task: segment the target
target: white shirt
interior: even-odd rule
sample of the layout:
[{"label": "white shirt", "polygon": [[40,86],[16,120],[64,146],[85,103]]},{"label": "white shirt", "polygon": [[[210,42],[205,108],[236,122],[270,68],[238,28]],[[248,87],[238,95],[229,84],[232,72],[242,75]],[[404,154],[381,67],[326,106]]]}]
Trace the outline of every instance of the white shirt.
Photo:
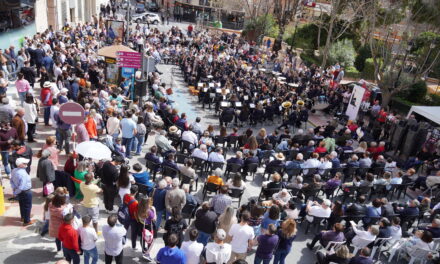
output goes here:
[{"label": "white shirt", "polygon": [[36,105],[32,103],[33,104],[29,104],[25,102],[24,101],[23,107],[25,111],[25,113],[23,117],[23,121],[26,123],[34,124],[36,119],[38,116]]},{"label": "white shirt", "polygon": [[186,263],[189,264],[199,264],[200,260],[200,256],[202,252],[204,247],[202,243],[198,243],[197,241],[186,241],[182,243],[181,250],[185,253],[187,261]]},{"label": "white shirt", "polygon": [[331,212],[331,208],[327,207],[325,210],[321,205],[313,205],[315,206],[311,206],[306,217],[309,222],[311,222],[313,221],[313,217],[312,216],[329,218],[328,217],[330,216]]},{"label": "white shirt", "polygon": [[59,110],[59,106],[57,105],[52,105],[50,108],[50,118],[52,125],[52,127],[57,128],[57,123],[54,118],[54,114]]},{"label": "white shirt", "polygon": [[320,174],[324,173],[324,170],[327,169],[331,169],[332,167],[332,162],[327,160],[328,161],[323,161],[319,166],[319,172]]},{"label": "white shirt", "polygon": [[107,130],[109,135],[113,135],[114,134],[119,133],[119,129],[120,121],[118,118],[114,117],[110,117],[107,121]]},{"label": "white shirt", "polygon": [[182,134],[182,138],[181,136],[182,141],[185,141],[189,142],[195,146],[197,145],[198,140],[197,136],[194,132],[190,131],[184,131]]},{"label": "white shirt", "polygon": [[[321,163],[318,159],[312,158],[309,159],[302,164],[301,167],[305,169],[314,168],[318,168],[321,164]],[[307,174],[308,172],[308,170],[304,170],[304,172],[302,173]]]},{"label": "white shirt", "polygon": [[360,230],[353,226],[353,229],[356,234],[356,236],[352,239],[352,243],[354,246],[362,248],[366,246],[376,239],[376,235],[375,237],[371,232],[367,231]]},{"label": "white shirt", "polygon": [[194,150],[191,156],[194,157],[200,158],[204,160],[207,160],[208,158],[208,153],[201,150],[197,148],[197,149]]},{"label": "white shirt", "polygon": [[90,250],[96,247],[96,245],[95,243],[98,238],[98,237],[94,228],[89,226],[85,227],[79,227],[78,231],[81,239],[81,248],[84,250]]},{"label": "white shirt", "polygon": [[397,241],[401,239],[402,235],[402,230],[400,226],[395,226],[393,225],[390,227],[391,231],[391,240],[393,241]]},{"label": "white shirt", "polygon": [[102,227],[102,232],[105,242],[105,252],[107,255],[114,256],[118,256],[121,252],[123,249],[123,243],[122,245],[123,238],[126,234],[126,229],[122,226],[117,224],[113,227],[106,225]]},{"label": "white shirt", "polygon": [[206,261],[209,263],[221,264],[226,263],[229,259],[231,255],[231,245],[226,243],[222,245],[212,242],[211,242],[206,245]]},{"label": "white shirt", "polygon": [[230,229],[229,234],[232,238],[231,245],[235,253],[246,253],[247,251],[248,245],[248,241],[254,239],[254,232],[253,228],[248,225],[241,226],[240,224],[233,224]]}]

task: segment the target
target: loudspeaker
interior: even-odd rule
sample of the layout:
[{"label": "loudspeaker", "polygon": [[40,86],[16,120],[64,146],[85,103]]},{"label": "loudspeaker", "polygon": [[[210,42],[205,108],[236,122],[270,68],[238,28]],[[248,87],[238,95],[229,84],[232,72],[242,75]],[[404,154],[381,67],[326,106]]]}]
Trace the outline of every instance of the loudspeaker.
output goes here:
[{"label": "loudspeaker", "polygon": [[145,80],[136,80],[135,83],[135,95],[141,97],[146,96],[147,92],[147,81]]},{"label": "loudspeaker", "polygon": [[398,150],[401,144],[403,137],[405,134],[407,130],[406,123],[402,124],[398,124],[396,127],[394,132],[392,136],[391,143],[392,149],[396,151]]}]

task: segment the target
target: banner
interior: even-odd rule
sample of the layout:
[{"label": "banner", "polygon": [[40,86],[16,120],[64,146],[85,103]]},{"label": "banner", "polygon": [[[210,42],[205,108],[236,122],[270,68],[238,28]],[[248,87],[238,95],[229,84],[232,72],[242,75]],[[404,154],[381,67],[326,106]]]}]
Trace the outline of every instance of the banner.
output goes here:
[{"label": "banner", "polygon": [[362,101],[365,91],[366,90],[362,87],[357,85],[355,85],[352,92],[346,112],[346,114],[349,118],[349,120],[356,120]]}]

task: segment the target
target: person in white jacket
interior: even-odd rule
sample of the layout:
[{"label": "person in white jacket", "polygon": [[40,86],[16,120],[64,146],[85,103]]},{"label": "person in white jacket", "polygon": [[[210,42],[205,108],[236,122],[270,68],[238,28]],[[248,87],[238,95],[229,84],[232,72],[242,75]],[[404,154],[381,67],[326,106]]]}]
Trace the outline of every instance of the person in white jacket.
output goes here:
[{"label": "person in white jacket", "polygon": [[27,92],[25,101],[23,104],[24,112],[23,120],[27,126],[27,134],[28,142],[35,142],[33,136],[35,132],[37,118],[38,118],[37,106],[34,99],[32,94]]}]

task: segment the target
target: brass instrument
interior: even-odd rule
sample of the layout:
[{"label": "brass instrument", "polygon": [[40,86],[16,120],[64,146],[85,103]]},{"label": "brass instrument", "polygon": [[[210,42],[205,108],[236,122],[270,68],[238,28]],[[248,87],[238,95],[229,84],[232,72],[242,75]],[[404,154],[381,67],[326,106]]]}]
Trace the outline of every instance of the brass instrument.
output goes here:
[{"label": "brass instrument", "polygon": [[284,120],[288,120],[291,113],[292,107],[292,103],[290,101],[286,101],[281,104],[281,105],[284,110],[283,117]]}]

